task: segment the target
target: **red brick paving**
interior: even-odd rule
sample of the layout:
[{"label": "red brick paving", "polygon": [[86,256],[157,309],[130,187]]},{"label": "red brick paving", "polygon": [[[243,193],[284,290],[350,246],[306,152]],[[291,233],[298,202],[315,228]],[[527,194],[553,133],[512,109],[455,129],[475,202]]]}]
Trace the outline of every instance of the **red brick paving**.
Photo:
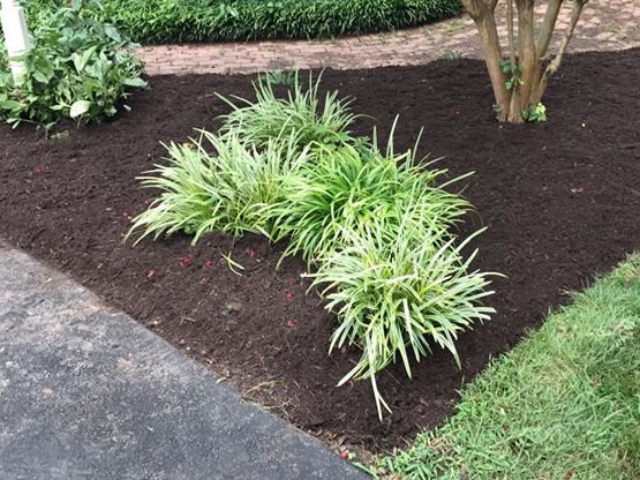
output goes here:
[{"label": "red brick paving", "polygon": [[[312,41],[267,41],[246,43],[202,44],[142,47],[140,54],[149,74],[226,73],[248,73],[293,68],[317,68],[330,67],[339,69],[368,68],[383,66],[424,64],[439,58],[460,57],[477,58],[481,56],[481,45],[472,21],[465,16],[425,27],[387,33],[332,40]],[[571,45],[571,51],[614,50],[640,46],[640,0],[591,0],[584,12]],[[568,24],[571,6],[567,1],[559,19],[559,26]],[[503,10],[500,15],[499,33],[504,36],[506,29]],[[545,3],[540,3],[536,9],[538,13],[544,13]]]}]

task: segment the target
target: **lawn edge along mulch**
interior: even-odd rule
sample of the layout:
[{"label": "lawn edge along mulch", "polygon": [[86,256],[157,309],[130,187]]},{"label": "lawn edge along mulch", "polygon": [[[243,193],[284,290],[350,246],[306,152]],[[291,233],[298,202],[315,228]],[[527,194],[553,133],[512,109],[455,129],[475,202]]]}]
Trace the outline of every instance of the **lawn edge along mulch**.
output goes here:
[{"label": "lawn edge along mulch", "polygon": [[491,364],[489,368],[464,390],[455,415],[440,428],[419,436],[413,446],[404,452],[380,460],[381,469],[408,479],[459,479],[465,472],[470,478],[492,480],[498,478],[520,479],[547,478],[631,479],[640,477],[640,413],[638,406],[640,389],[640,254],[634,254],[608,275],[583,292],[575,295],[572,304],[549,316],[544,325],[510,352]]}]

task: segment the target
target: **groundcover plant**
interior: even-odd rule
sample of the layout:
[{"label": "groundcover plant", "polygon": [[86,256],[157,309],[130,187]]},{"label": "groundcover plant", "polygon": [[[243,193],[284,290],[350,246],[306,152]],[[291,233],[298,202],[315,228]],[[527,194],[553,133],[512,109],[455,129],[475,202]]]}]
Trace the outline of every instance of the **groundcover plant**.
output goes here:
[{"label": "groundcover plant", "polygon": [[[462,5],[456,0],[257,0],[102,0],[104,11],[101,16],[115,23],[140,43],[167,43],[206,42],[274,38],[309,38],[330,37],[404,28],[451,17],[461,13]],[[31,23],[42,21],[64,2],[60,0],[26,0],[25,4],[28,9]]]},{"label": "groundcover plant", "polygon": [[[140,228],[144,229],[143,237],[152,233],[156,238],[179,231],[194,235],[194,244],[205,234],[217,230],[226,232],[236,236],[250,232],[270,235],[269,208],[282,201],[284,194],[283,180],[294,175],[308,159],[307,148],[298,151],[298,139],[295,135],[267,140],[261,150],[241,141],[236,134],[218,136],[203,130],[199,138],[182,145],[173,143],[168,146],[169,164],[160,165],[141,179],[144,186],[161,190],[161,195],[150,205],[149,209],[135,218],[132,231]],[[216,154],[207,153],[212,148]]]},{"label": "groundcover plant", "polygon": [[336,92],[328,93],[321,108],[318,98],[318,82],[310,79],[308,88],[303,88],[297,75],[292,88],[283,98],[276,96],[268,76],[254,84],[258,101],[233,107],[218,134],[202,131],[200,137],[184,145],[169,145],[169,163],[141,178],[144,185],[162,191],[150,208],[136,217],[129,234],[142,229],[142,237],[166,235],[181,231],[194,236],[194,243],[206,233],[216,230],[238,235],[248,232],[262,233],[272,240],[290,239],[285,255],[301,254],[316,272],[310,274],[328,302],[326,308],[336,314],[340,324],[332,338],[331,347],[350,345],[363,350],[359,364],[345,375],[340,385],[352,379],[370,379],[380,419],[384,409],[390,410],[377,386],[376,374],[400,358],[411,377],[411,360],[420,361],[435,345],[447,349],[458,360],[455,343],[458,333],[478,321],[487,320],[494,310],[480,303],[491,291],[486,290],[491,274],[469,270],[477,252],[465,253],[470,238],[459,243],[452,228],[471,207],[464,199],[444,188],[453,186],[464,177],[441,181],[447,170],[433,168],[433,164],[415,165],[415,150],[395,154],[392,134],[384,154],[379,150],[375,133],[372,139],[353,138],[348,130],[355,117]]},{"label": "groundcover plant", "polygon": [[[320,145],[314,148],[316,161],[304,166],[297,175],[285,179],[288,190],[287,198],[273,209],[276,240],[291,238],[285,255],[301,254],[310,263],[324,258],[351,242],[345,232],[363,234],[373,222],[382,222],[388,242],[397,236],[400,223],[411,223],[414,233],[420,234],[428,227],[443,237],[448,234],[448,228],[470,209],[470,205],[460,197],[444,190],[445,185],[453,185],[462,178],[455,178],[438,185],[438,179],[446,176],[447,170],[415,165],[415,149],[396,155],[393,151],[393,142],[390,141],[385,155],[372,146],[360,143],[335,146]],[[409,229],[405,229],[404,235],[409,234]]]},{"label": "groundcover plant", "polygon": [[315,285],[323,285],[328,309],[335,312],[340,319],[340,325],[333,335],[330,350],[349,344],[359,346],[363,351],[360,360],[353,369],[341,379],[340,386],[352,379],[370,379],[375,397],[379,415],[382,419],[382,409],[391,410],[378,390],[375,375],[401,356],[407,376],[411,377],[411,357],[418,361],[431,351],[433,343],[448,350],[459,364],[455,341],[459,332],[470,327],[474,321],[488,320],[494,309],[478,305],[478,301],[494,292],[485,290],[489,283],[487,273],[467,271],[477,251],[465,260],[461,252],[472,236],[454,248],[453,240],[443,243],[441,232],[429,230],[428,223],[421,227],[413,219],[413,205],[409,205],[398,229],[391,237],[384,222],[372,217],[364,232],[344,231],[347,246],[320,262],[317,273],[313,274]]},{"label": "groundcover plant", "polygon": [[[257,100],[253,102],[239,98],[233,100],[219,97],[231,106],[232,112],[224,117],[220,133],[229,133],[258,148],[263,148],[268,142],[280,139],[288,139],[293,136],[300,149],[312,145],[322,146],[348,144],[351,140],[348,130],[357,117],[349,111],[350,100],[339,99],[337,91],[327,93],[321,108],[318,92],[321,80],[321,74],[315,81],[310,73],[307,89],[300,79],[300,75],[296,72],[291,79],[268,76],[260,76],[254,84]],[[285,98],[279,98],[274,91],[275,82],[284,84],[291,83]]]}]

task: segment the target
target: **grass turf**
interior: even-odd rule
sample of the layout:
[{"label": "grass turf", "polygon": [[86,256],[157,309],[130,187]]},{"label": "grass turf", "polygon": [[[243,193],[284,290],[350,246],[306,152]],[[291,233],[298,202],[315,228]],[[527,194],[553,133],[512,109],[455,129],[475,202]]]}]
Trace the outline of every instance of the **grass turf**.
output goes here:
[{"label": "grass turf", "polygon": [[628,480],[640,478],[640,255],[636,254],[584,292],[576,295],[573,304],[550,316],[545,325],[508,354],[495,361],[477,380],[464,390],[455,415],[440,429],[420,435],[410,449],[379,460],[378,470],[383,478],[456,480],[461,479],[555,480],[559,479]]}]

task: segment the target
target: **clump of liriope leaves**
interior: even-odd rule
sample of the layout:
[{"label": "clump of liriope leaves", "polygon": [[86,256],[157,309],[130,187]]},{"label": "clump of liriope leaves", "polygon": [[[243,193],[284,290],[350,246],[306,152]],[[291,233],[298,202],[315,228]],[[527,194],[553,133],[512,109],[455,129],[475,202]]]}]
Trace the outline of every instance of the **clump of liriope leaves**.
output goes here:
[{"label": "clump of liriope leaves", "polygon": [[22,60],[27,68],[24,77],[17,85],[9,70],[9,62],[4,45],[0,45],[0,118],[15,127],[22,122],[34,122],[48,129],[64,118],[71,118],[81,122],[94,121],[113,116],[117,113],[116,103],[128,97],[131,89],[147,87],[147,82],[142,79],[142,64],[128,49],[134,45],[112,25],[95,20],[93,11],[100,8],[98,2],[75,0],[68,6],[59,8],[46,19],[34,33],[32,46]]},{"label": "clump of liriope leaves", "polygon": [[202,131],[200,139],[187,145],[170,144],[169,162],[142,179],[145,186],[162,190],[159,198],[134,221],[133,228],[155,237],[180,231],[194,235],[194,242],[210,231],[223,231],[237,236],[249,232],[262,233],[272,240],[290,240],[284,255],[301,254],[314,269],[312,285],[321,287],[328,309],[337,315],[339,326],[332,337],[330,350],[347,345],[363,349],[359,363],[340,380],[340,385],[351,379],[370,379],[380,419],[389,408],[377,386],[376,375],[400,357],[410,378],[412,362],[426,357],[434,345],[449,350],[459,364],[455,343],[458,333],[476,322],[488,319],[493,310],[480,302],[493,292],[487,291],[489,274],[469,270],[477,251],[465,256],[463,250],[477,233],[458,244],[453,228],[472,207],[459,194],[451,193],[451,187],[467,176],[448,178],[446,169],[437,169],[431,162],[416,166],[415,148],[396,154],[393,142],[395,123],[385,152],[379,151],[375,130],[372,140],[354,139],[347,131],[355,117],[334,92],[326,97],[322,112],[318,98],[319,83],[310,80],[309,89],[303,89],[296,74],[289,95],[281,99],[274,94],[272,77],[262,77],[256,84],[257,102],[234,108],[225,118],[220,136]]},{"label": "clump of liriope leaves", "polygon": [[287,203],[290,182],[296,177],[301,167],[315,157],[315,150],[323,146],[356,143],[347,130],[355,117],[348,109],[347,102],[337,98],[337,91],[327,95],[322,111],[318,95],[319,81],[310,76],[308,89],[304,88],[297,72],[286,77],[294,82],[286,98],[277,97],[273,89],[275,79],[270,76],[261,76],[255,85],[257,99],[255,103],[244,101],[245,107],[234,107],[230,114],[222,118],[223,124],[218,135],[202,130],[200,138],[184,145],[170,144],[168,164],[159,166],[141,179],[144,186],[161,190],[161,194],[146,211],[136,217],[128,236],[137,230],[142,230],[142,238],[151,234],[155,238],[180,231],[194,235],[194,244],[204,234],[217,230],[237,235],[249,232],[257,232],[273,238],[277,219],[272,209]]},{"label": "clump of liriope leaves", "polygon": [[236,102],[221,96],[219,97],[230,105],[233,111],[222,117],[224,123],[219,131],[223,134],[230,133],[259,148],[263,147],[271,140],[278,138],[289,138],[292,134],[297,138],[299,149],[312,144],[327,145],[337,145],[350,142],[349,128],[357,117],[349,110],[350,101],[338,98],[338,91],[328,92],[322,103],[318,93],[321,75],[315,81],[310,73],[308,85],[304,85],[297,71],[286,81],[292,83],[284,96],[278,96],[274,90],[274,79],[270,76],[260,76],[254,84],[256,98],[254,102],[234,96]]},{"label": "clump of liriope leaves", "polygon": [[304,165],[298,175],[285,179],[288,192],[285,200],[270,211],[277,218],[274,222],[275,240],[290,239],[285,255],[301,254],[308,263],[317,263],[349,243],[343,232],[349,232],[353,235],[360,234],[374,221],[383,225],[388,238],[397,234],[401,222],[413,222],[417,228],[430,229],[446,236],[450,226],[457,222],[470,208],[469,202],[443,189],[464,177],[441,181],[447,174],[447,169],[429,168],[431,164],[415,165],[415,149],[399,154],[394,153],[393,130],[385,154],[375,148],[376,140],[371,146],[362,144],[333,146],[319,145],[314,150],[315,162]]},{"label": "clump of liriope leaves", "polygon": [[203,130],[200,137],[184,144],[171,143],[168,147],[168,164],[157,165],[155,170],[140,178],[144,186],[160,190],[160,196],[142,213],[135,218],[130,233],[139,229],[143,230],[140,240],[150,234],[155,238],[181,231],[194,236],[194,244],[205,234],[215,231],[221,231],[237,236],[250,232],[269,235],[272,228],[267,210],[273,205],[284,201],[283,179],[293,176],[308,159],[306,150],[298,151],[296,135],[292,135],[285,140],[278,138],[269,140],[260,151],[244,142],[235,134],[219,136]]},{"label": "clump of liriope leaves", "polygon": [[478,232],[456,246],[454,237],[450,239],[443,230],[426,219],[422,224],[415,219],[422,215],[422,205],[408,203],[397,228],[389,229],[389,223],[382,217],[372,216],[366,225],[356,230],[346,229],[342,231],[344,248],[323,259],[313,277],[313,286],[323,286],[323,294],[328,301],[326,308],[337,315],[340,325],[332,336],[330,351],[345,345],[358,346],[363,352],[357,365],[340,380],[339,386],[353,379],[370,379],[380,419],[384,409],[391,411],[377,387],[376,374],[401,357],[407,374],[410,378],[412,358],[418,361],[430,353],[433,345],[448,349],[459,364],[455,342],[460,331],[470,328],[475,321],[487,320],[494,310],[477,302],[494,292],[487,291],[489,274],[476,271],[468,272],[477,250],[465,258],[462,250]]}]

